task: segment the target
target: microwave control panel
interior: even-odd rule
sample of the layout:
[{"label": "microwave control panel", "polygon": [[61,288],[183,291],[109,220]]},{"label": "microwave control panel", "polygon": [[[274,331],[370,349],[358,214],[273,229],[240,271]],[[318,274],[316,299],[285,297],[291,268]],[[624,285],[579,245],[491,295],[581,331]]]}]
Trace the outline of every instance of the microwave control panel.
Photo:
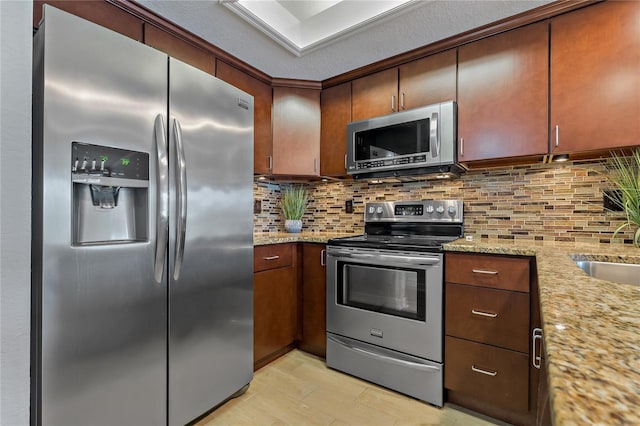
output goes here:
[{"label": "microwave control panel", "polygon": [[383,159],[370,161],[362,161],[357,163],[357,169],[361,170],[364,169],[369,169],[382,167],[402,165],[409,164],[417,164],[426,163],[426,157],[425,153],[420,155],[408,156],[403,157]]}]

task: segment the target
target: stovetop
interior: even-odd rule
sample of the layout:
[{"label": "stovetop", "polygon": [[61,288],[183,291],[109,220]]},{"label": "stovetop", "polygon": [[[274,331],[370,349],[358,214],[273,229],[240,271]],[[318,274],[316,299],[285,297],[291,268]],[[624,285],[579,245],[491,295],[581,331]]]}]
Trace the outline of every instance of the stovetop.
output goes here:
[{"label": "stovetop", "polygon": [[453,237],[433,236],[392,236],[366,235],[337,238],[329,240],[328,244],[334,246],[352,247],[373,248],[378,248],[390,250],[400,250],[426,252],[441,252],[443,244],[453,241],[459,238],[458,236]]},{"label": "stovetop", "polygon": [[463,205],[461,200],[424,200],[416,202],[386,202],[368,203],[365,207],[365,234],[351,237],[338,238],[329,240],[328,245],[350,247],[381,248],[392,250],[406,250],[428,252],[441,252],[443,244],[453,241],[463,236]]}]

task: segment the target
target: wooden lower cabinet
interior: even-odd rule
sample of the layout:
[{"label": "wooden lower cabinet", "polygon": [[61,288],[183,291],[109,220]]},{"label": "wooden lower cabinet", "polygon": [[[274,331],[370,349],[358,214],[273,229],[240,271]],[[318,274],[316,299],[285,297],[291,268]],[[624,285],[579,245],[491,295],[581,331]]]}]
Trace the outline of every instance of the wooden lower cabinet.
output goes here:
[{"label": "wooden lower cabinet", "polygon": [[254,253],[254,370],[260,368],[295,347],[297,332],[297,271],[295,259],[295,244],[290,244],[255,247]]},{"label": "wooden lower cabinet", "polygon": [[522,352],[527,353],[529,349],[529,295],[525,293],[499,290],[447,283],[446,290],[445,322],[448,334],[462,338]]},{"label": "wooden lower cabinet", "polygon": [[303,254],[302,261],[302,302],[301,317],[302,331],[299,345],[300,349],[325,358],[326,356],[326,245],[306,243],[301,245]]},{"label": "wooden lower cabinet", "polygon": [[448,401],[512,424],[534,425],[537,419],[540,370],[532,365],[533,356],[532,333],[534,328],[540,327],[539,306],[534,260],[524,257],[458,253],[446,253],[445,258],[445,387]]},{"label": "wooden lower cabinet", "polygon": [[529,408],[529,385],[528,380],[529,358],[527,354],[500,348],[493,346],[447,336],[445,340],[445,387],[452,391],[470,395],[477,399],[507,410],[519,412],[527,412]]}]

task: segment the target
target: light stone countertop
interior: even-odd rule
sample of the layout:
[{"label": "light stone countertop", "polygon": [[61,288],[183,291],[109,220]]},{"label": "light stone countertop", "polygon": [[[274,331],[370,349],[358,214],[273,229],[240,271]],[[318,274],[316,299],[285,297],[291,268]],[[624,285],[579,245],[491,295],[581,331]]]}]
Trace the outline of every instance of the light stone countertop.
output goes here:
[{"label": "light stone countertop", "polygon": [[557,425],[583,425],[640,424],[640,286],[613,283],[589,277],[570,258],[631,263],[640,263],[640,249],[621,245],[595,245],[530,241],[512,242],[489,239],[469,242],[461,239],[445,245],[447,251],[532,256],[536,259],[547,370],[553,422]]},{"label": "light stone countertop", "polygon": [[327,243],[329,239],[341,237],[359,235],[356,233],[337,233],[305,231],[300,233],[288,233],[284,232],[270,233],[254,233],[254,246],[285,243],[301,242],[314,243]]}]

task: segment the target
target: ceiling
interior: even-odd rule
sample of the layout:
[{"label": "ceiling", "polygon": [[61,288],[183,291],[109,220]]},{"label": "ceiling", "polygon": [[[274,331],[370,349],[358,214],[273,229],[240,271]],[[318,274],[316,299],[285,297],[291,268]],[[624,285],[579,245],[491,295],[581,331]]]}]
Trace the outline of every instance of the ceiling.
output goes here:
[{"label": "ceiling", "polygon": [[550,0],[349,0],[137,0],[140,4],[273,77],[314,80],[320,81],[369,64],[549,3]]}]

